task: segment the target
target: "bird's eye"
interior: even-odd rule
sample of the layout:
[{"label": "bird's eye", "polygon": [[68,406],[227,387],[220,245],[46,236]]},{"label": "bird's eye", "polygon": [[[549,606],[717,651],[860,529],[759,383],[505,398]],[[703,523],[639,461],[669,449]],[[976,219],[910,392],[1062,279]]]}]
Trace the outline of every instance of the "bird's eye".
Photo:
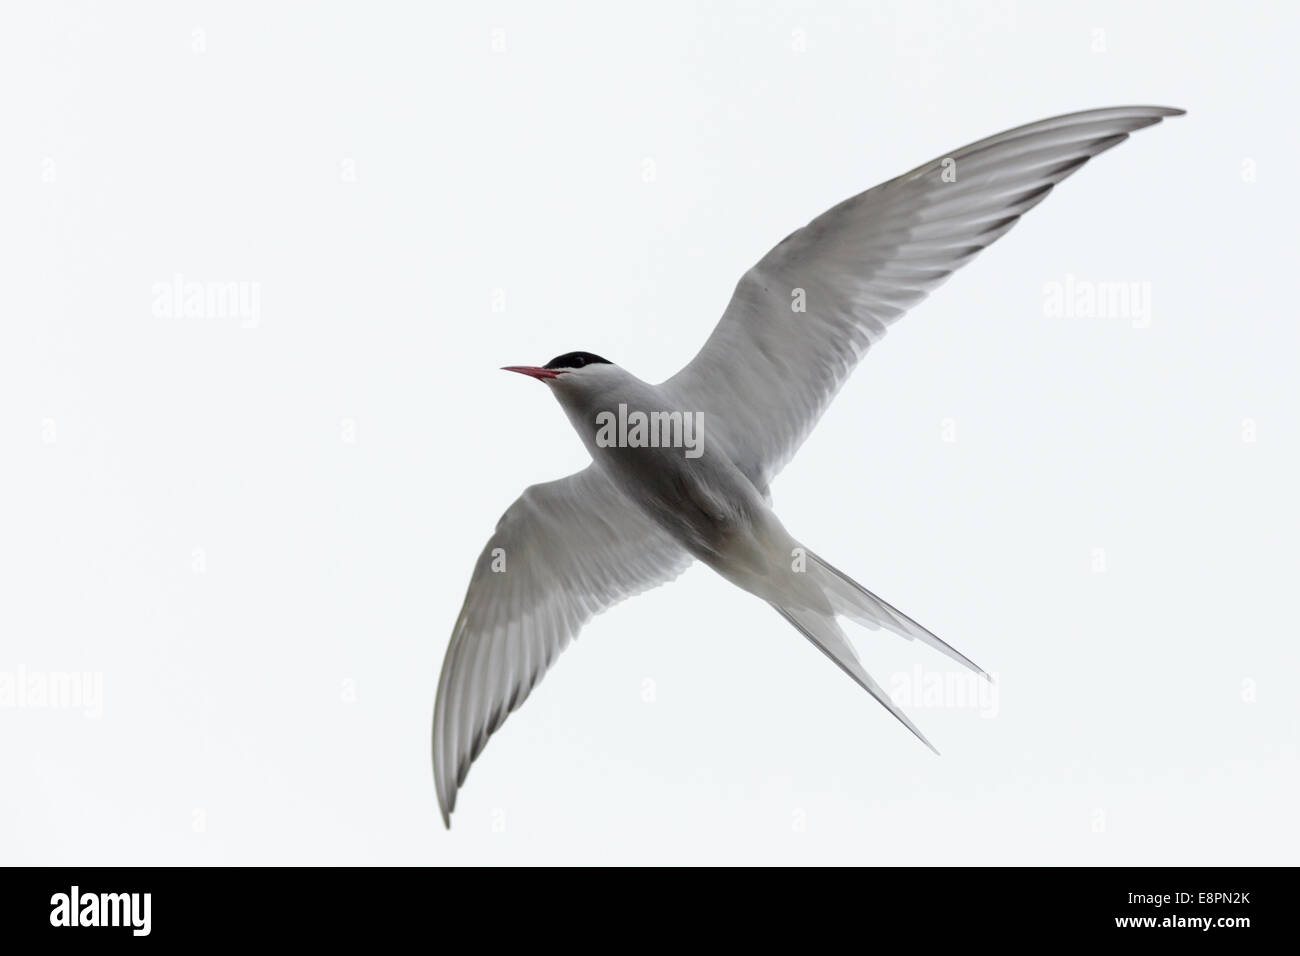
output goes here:
[{"label": "bird's eye", "polygon": [[581,357],[576,357],[574,361],[574,367],[579,368],[584,367],[586,363],[585,358]]}]

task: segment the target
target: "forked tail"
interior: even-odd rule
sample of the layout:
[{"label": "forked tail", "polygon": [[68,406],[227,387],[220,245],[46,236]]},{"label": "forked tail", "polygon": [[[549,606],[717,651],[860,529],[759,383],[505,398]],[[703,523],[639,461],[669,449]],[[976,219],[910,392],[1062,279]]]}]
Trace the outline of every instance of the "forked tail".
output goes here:
[{"label": "forked tail", "polygon": [[807,556],[811,559],[823,591],[835,612],[872,629],[883,628],[909,640],[919,639],[987,679],[992,680],[982,668],[924,627],[880,598],[812,552],[807,550]]},{"label": "forked tail", "polygon": [[897,719],[938,755],[936,748],[865,670],[836,619],[839,614],[872,629],[883,628],[909,640],[919,639],[989,680],[987,673],[934,634],[875,595],[811,552],[804,549],[811,562],[805,571],[819,588],[830,609],[802,604],[784,604],[768,601],[780,614],[876,699]]},{"label": "forked tail", "polygon": [[774,608],[815,645],[884,706],[931,750],[938,755],[938,751],[919,729],[874,680],[861,664],[834,616],[805,608],[785,608],[773,603]]}]

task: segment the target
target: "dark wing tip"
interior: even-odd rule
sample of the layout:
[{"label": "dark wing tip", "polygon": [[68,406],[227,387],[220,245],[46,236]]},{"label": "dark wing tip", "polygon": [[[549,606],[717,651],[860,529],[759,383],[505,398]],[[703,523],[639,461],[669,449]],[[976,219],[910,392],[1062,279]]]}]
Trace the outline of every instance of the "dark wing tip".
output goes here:
[{"label": "dark wing tip", "polygon": [[454,791],[445,794],[440,784],[437,788],[437,796],[438,806],[442,821],[446,829],[450,831],[450,817],[454,809],[455,799],[455,795]]},{"label": "dark wing tip", "polygon": [[1130,106],[1124,107],[1104,108],[1094,111],[1090,110],[1084,112],[1097,112],[1108,111],[1109,109],[1124,110],[1132,110],[1158,114],[1164,116],[1180,116],[1186,113],[1185,109],[1175,107],[1154,105],[1148,105],[1146,106]]}]

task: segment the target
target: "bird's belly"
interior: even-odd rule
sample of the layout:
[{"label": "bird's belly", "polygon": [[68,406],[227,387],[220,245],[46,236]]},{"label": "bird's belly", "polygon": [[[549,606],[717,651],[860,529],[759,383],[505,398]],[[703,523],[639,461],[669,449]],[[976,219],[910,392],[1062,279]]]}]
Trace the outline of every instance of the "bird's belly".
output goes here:
[{"label": "bird's belly", "polygon": [[730,461],[719,461],[720,456],[691,459],[671,449],[611,449],[601,458],[620,486],[640,508],[696,558],[716,567],[737,562],[752,564],[757,558],[754,540],[756,528],[763,525],[768,511],[755,489]]}]

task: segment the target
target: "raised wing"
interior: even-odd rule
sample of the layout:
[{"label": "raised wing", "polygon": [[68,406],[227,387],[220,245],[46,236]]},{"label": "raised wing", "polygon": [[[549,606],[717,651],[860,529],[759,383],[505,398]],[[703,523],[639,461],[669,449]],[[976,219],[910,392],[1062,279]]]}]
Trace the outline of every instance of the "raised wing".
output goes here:
[{"label": "raised wing", "polygon": [[[782,241],[742,277],[719,324],[696,357],[664,386],[674,390],[682,407],[705,412],[713,435],[721,437],[755,486],[763,490],[794,454],[859,360],[892,323],[1017,222],[1019,218],[1092,157],[1122,142],[1132,132],[1184,111],[1162,107],[1120,107],[1069,114],[1016,128],[961,148],[839,204]],[[798,290],[807,311],[796,311]]]},{"label": "raised wing", "polygon": [[521,704],[554,659],[592,616],[628,597],[676,578],[692,561],[689,555],[636,509],[594,464],[586,469],[556,481],[530,486],[506,511],[479,558],[443,664],[434,712],[433,757],[437,795],[445,825],[449,826],[457,792],[473,761],[510,712]]}]

